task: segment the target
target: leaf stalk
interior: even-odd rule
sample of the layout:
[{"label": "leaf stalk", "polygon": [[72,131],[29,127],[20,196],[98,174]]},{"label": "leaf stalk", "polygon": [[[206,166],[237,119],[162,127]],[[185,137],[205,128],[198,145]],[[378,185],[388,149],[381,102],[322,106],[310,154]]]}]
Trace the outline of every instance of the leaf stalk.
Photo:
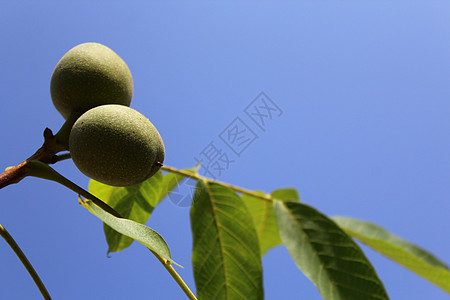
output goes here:
[{"label": "leaf stalk", "polygon": [[212,179],[200,175],[196,172],[192,172],[181,170],[170,166],[162,165],[161,169],[168,172],[175,173],[194,179],[199,180],[203,180],[203,181],[216,183],[229,188],[237,192],[244,194],[270,202],[273,202],[275,199],[269,194],[264,193],[264,194],[259,193],[237,186],[229,184],[228,183]]},{"label": "leaf stalk", "polygon": [[23,252],[13,238],[5,228],[0,224],[0,234],[5,240],[20,260],[32,278],[42,295],[44,299],[51,299],[51,298],[46,288],[35,270]]},{"label": "leaf stalk", "polygon": [[190,300],[197,300],[196,296],[192,292],[187,285],[173,267],[170,262],[160,256],[160,255],[153,251],[149,249],[157,258],[162,264],[177,283],[186,295]]}]

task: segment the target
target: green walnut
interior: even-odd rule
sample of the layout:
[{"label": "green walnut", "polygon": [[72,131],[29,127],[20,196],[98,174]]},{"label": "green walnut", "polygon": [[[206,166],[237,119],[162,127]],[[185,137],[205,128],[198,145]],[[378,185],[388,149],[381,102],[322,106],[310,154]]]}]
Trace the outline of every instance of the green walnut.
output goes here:
[{"label": "green walnut", "polygon": [[66,120],[73,113],[81,114],[94,107],[106,104],[118,104],[128,106],[130,105],[133,93],[133,81],[131,73],[125,62],[111,49],[103,45],[96,43],[85,43],[74,47],[67,52],[56,65],[51,78],[50,89],[53,104]]},{"label": "green walnut", "polygon": [[72,128],[69,139],[69,149],[73,160],[78,169],[87,176],[105,184],[116,186],[129,186],[141,183],[155,174],[160,168],[164,160],[165,152],[163,141],[156,128],[147,118],[137,111],[126,106],[110,104],[96,107],[87,111],[77,120]]}]

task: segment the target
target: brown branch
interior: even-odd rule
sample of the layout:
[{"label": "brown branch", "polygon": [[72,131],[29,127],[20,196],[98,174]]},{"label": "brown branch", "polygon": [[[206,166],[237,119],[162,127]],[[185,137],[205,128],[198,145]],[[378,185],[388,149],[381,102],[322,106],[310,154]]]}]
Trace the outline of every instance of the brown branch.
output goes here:
[{"label": "brown branch", "polygon": [[44,142],[42,146],[32,155],[27,159],[19,164],[15,166],[7,168],[4,172],[0,174],[0,189],[1,189],[9,185],[18,183],[24,178],[29,175],[29,165],[31,161],[36,160],[40,161],[46,164],[52,164],[58,161],[56,154],[69,148],[57,142],[57,136],[53,135],[52,131],[48,128],[46,128],[43,135],[44,137]]},{"label": "brown branch", "polygon": [[16,166],[7,168],[1,175],[0,173],[0,189],[8,185],[17,183],[27,176],[26,167],[27,169],[27,161],[24,161]]}]

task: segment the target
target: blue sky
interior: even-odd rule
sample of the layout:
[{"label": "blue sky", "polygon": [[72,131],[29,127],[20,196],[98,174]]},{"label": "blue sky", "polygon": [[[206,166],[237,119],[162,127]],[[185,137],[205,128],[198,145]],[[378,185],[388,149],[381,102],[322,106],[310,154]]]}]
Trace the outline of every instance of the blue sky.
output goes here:
[{"label": "blue sky", "polygon": [[[297,187],[303,201],[330,215],[346,215],[377,223],[394,233],[429,250],[444,261],[450,263],[449,215],[450,173],[449,153],[450,73],[450,4],[446,1],[285,1],[160,2],[140,1],[129,4],[124,1],[72,2],[40,1],[0,1],[0,169],[19,163],[41,145],[43,128],[59,129],[63,121],[50,100],[49,82],[54,67],[63,54],[77,44],[93,41],[108,45],[128,63],[134,78],[135,90],[132,106],[148,117],[160,131],[166,146],[166,164],[180,168],[193,167],[195,159],[211,141],[236,161],[218,179],[251,189],[270,191],[283,187]],[[54,183],[38,179],[26,179],[0,191],[0,223],[8,229],[26,253],[55,299],[184,299],[182,292],[154,257],[136,242],[129,248],[108,258],[101,223],[77,204],[77,195]],[[318,292],[296,267],[283,246],[270,251],[263,260],[266,299],[320,299]],[[180,273],[190,287],[194,287],[190,257],[192,244],[189,221],[189,209],[166,199],[154,212],[147,224],[163,235],[171,248],[173,258],[185,267]],[[443,291],[364,247],[392,299],[449,299]],[[4,242],[0,242],[0,299],[39,299],[39,293],[18,260]],[[220,134],[237,116],[253,129],[257,139],[237,157],[220,139]],[[263,91],[284,113],[268,122],[264,132],[249,119],[243,110]],[[87,187],[88,179],[75,168],[70,160],[55,165],[56,169],[78,184]]]}]

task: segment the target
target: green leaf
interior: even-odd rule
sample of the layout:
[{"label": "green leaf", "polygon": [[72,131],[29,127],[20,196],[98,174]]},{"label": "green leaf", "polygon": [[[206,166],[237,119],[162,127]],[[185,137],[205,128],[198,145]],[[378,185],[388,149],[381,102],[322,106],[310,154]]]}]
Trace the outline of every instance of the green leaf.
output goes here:
[{"label": "green leaf", "polygon": [[[177,185],[181,183],[185,176],[178,173],[168,173],[163,176],[162,187],[160,197],[160,201],[166,197]],[[184,169],[183,171],[195,174],[198,170],[200,166],[200,162],[199,164],[196,164],[193,168],[189,169]]]},{"label": "green leaf", "polygon": [[[273,210],[273,206],[272,202],[255,197],[246,194],[242,194],[241,197],[246,205],[253,219],[259,240],[260,250],[262,256],[270,249],[281,244],[282,242],[279,235],[274,213]],[[271,193],[271,197],[283,200],[299,201],[297,190],[288,188],[290,189],[280,189],[276,190]],[[263,195],[263,193],[255,191],[255,193]]]},{"label": "green leaf", "polygon": [[274,201],[274,210],[281,238],[296,264],[303,272],[316,286],[324,299],[342,300],[363,299],[367,300],[374,299],[388,299],[387,294],[373,267],[357,244],[345,232],[326,216],[310,206],[297,202],[290,202]]},{"label": "green leaf", "polygon": [[163,179],[161,185],[162,187],[160,195],[159,200],[160,201],[166,197],[177,185],[181,183],[181,181],[186,177],[182,175],[177,173],[168,173],[163,176]]},{"label": "green leaf", "polygon": [[374,224],[359,220],[346,217],[333,217],[334,221],[349,234],[368,246],[428,280],[444,290],[450,294],[450,272],[448,266],[430,253],[423,249],[396,236],[390,233],[383,228]]},{"label": "green leaf", "polygon": [[199,299],[213,300],[232,299],[263,299],[262,267],[258,239],[250,213],[240,197],[231,189],[216,183],[200,180],[197,184],[191,211],[191,224],[193,235],[193,247],[192,260],[197,291]]},{"label": "green leaf", "polygon": [[271,194],[272,197],[283,201],[292,201],[296,202],[300,201],[300,197],[297,190],[293,188],[283,188],[285,189],[280,189],[274,190]]},{"label": "green leaf", "polygon": [[[154,176],[140,184],[126,187],[115,187],[103,184],[92,179],[89,184],[89,192],[112,207],[123,217],[137,222],[142,224],[146,223],[152,212],[161,199],[163,179],[161,171],[158,171]],[[104,224],[105,235],[109,248],[107,253],[120,251],[131,245],[133,239],[123,235]]]},{"label": "green leaf", "polygon": [[106,224],[118,232],[133,239],[138,241],[157,254],[166,260],[181,267],[171,259],[170,250],[166,243],[159,233],[144,225],[131,220],[116,217],[108,213],[97,206],[90,200],[86,199],[85,201],[80,201],[83,206]]}]

